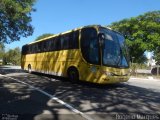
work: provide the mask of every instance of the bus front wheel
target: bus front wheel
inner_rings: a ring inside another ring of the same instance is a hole
[[[79,74],[77,69],[73,67],[69,68],[67,72],[69,80],[72,82],[76,82],[79,81]]]

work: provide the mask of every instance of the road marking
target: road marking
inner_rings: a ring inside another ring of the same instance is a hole
[[[27,75],[29,73],[9,73],[11,74],[6,74],[6,76],[11,76],[9,77],[16,76],[23,75]]]
[[[47,96],[53,100],[54,100],[59,103],[70,109],[71,111],[77,114],[78,114],[83,117],[87,120],[95,120],[90,117],[86,115],[82,112],[76,109],[72,106],[63,101],[56,97],[44,91],[39,88],[33,86],[27,83],[14,78],[4,75],[0,74],[0,76],[1,76],[17,81],[19,83],[26,85],[35,90]]]

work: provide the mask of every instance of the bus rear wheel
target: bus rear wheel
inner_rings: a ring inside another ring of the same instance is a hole
[[[31,65],[29,63],[28,68],[28,73],[32,73]]]
[[[79,81],[79,74],[77,69],[73,67],[72,67],[68,69],[67,74],[68,74],[68,78],[71,82],[75,82]]]

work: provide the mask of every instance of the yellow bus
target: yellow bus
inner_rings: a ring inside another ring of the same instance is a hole
[[[77,81],[79,80],[102,84],[115,83],[124,82],[128,81],[129,77],[129,62],[127,50],[124,37],[121,34],[106,27],[98,25],[89,25],[91,26],[86,26],[78,28],[62,33],[55,35],[27,44],[22,47],[22,60],[21,65],[22,69],[27,70],[29,72],[33,71],[48,74],[59,76],[68,77],[72,81]]]

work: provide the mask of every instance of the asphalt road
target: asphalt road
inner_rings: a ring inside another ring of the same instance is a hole
[[[130,119],[135,117],[141,119],[153,118],[156,120],[160,119],[160,101],[160,80],[135,79],[133,78],[128,81],[129,82],[112,85],[99,85],[84,83],[72,83],[63,78],[56,77],[52,76],[47,76],[40,74],[28,74],[21,70],[17,67],[12,67],[7,66],[3,67],[0,67],[0,115],[0,119],[11,118],[17,120],[21,120],[25,119],[28,120],[32,119],[37,120],[91,120],[121,119]]]

